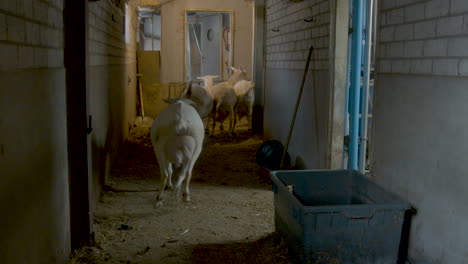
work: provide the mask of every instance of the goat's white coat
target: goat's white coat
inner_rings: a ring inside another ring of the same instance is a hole
[[[229,127],[229,134],[233,133],[236,123],[236,107],[238,98],[234,89],[234,85],[241,80],[245,80],[247,77],[246,72],[241,69],[237,69],[231,66],[233,73],[227,81],[219,83],[215,85],[209,86],[209,84],[212,84],[213,76],[204,76],[199,79],[203,79],[205,84],[205,88],[210,92],[213,97],[214,104],[212,114],[213,123],[211,133],[212,135],[214,132],[216,121],[220,122],[220,128],[223,129],[223,124],[224,120],[228,117],[230,118]]]
[[[202,119],[207,119],[211,113],[213,108],[213,97],[208,89],[198,86],[194,86],[190,83],[187,88],[179,98],[169,99],[162,99],[167,103],[171,104],[175,102],[180,100],[185,102],[194,107]]]
[[[230,118],[229,128],[229,132],[231,135],[235,125],[235,108],[237,101],[237,97],[233,88],[232,84],[228,82],[222,82],[212,87],[213,102],[214,102],[212,114],[213,123],[212,128],[211,134],[214,134],[215,125],[216,121],[221,122],[221,130],[223,127],[222,125],[224,120],[228,117]]]
[[[235,123],[243,117],[246,116],[248,120],[248,125],[249,129],[252,129],[252,115],[254,100],[254,84],[252,81],[242,80],[234,84],[234,90],[236,94],[237,98],[236,113],[236,121]]]
[[[201,76],[196,78],[203,80],[204,84],[203,88],[208,89],[213,86],[214,82],[213,80],[218,77],[220,76],[214,75],[207,75],[205,76]]]
[[[190,105],[180,100],[170,105],[157,116],[153,123],[150,136],[156,157],[159,163],[162,183],[161,190],[157,197],[158,201],[158,205],[162,205],[163,194],[166,187],[172,188],[172,177],[173,171],[177,178],[175,189],[178,195],[181,186],[184,181],[185,184],[183,194],[186,201],[190,201],[189,190],[189,184],[191,177],[193,167],[201,152],[204,138],[204,129],[202,121],[196,110]]]

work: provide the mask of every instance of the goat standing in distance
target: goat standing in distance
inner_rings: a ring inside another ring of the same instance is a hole
[[[236,110],[236,116],[235,125],[239,119],[245,116],[248,120],[248,129],[251,130],[252,128],[252,115],[255,96],[254,98],[254,84],[252,81],[242,80],[234,84],[234,89],[237,97]]]
[[[227,81],[223,82],[213,85],[212,76],[204,76],[199,78],[205,80],[205,88],[210,92],[213,97],[213,107],[211,117],[213,121],[212,129],[210,135],[214,135],[215,125],[216,127],[216,122],[220,122],[220,130],[223,130],[223,123],[226,118],[230,117],[229,126],[229,135],[232,136],[236,123],[236,114],[237,100],[238,98],[234,89],[236,83],[242,80],[246,80],[247,76],[246,71],[242,69],[237,69],[231,66],[231,69],[233,72],[231,76]]]
[[[232,76],[226,81],[214,85],[214,79],[220,76],[212,75],[201,76],[196,78],[203,80],[203,86],[192,86],[191,81],[188,85],[187,88],[179,98],[171,99],[162,99],[167,103],[173,103],[178,100],[190,99],[195,103],[194,107],[200,115],[202,119],[206,119],[205,129],[209,127],[209,116],[213,121],[213,123],[210,135],[214,135],[216,121],[220,122],[220,129],[223,130],[223,123],[228,116],[230,118],[229,127],[229,135],[233,134],[237,120],[246,115],[249,120],[249,127],[251,127],[251,116],[253,104],[253,83],[247,80],[247,76],[246,72],[242,67],[238,69],[231,66]],[[237,103],[240,103],[239,108]]]

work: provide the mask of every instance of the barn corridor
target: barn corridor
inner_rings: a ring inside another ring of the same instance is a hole
[[[255,263],[270,263],[269,259],[278,262],[285,259],[285,250],[278,250],[278,245],[273,242],[274,223],[273,216],[273,194],[270,189],[270,184],[256,174],[258,167],[255,161],[255,153],[261,142],[261,138],[246,131],[248,125],[244,124],[232,141],[221,135],[205,139],[205,145],[200,158],[195,167],[190,187],[192,201],[188,203],[174,201],[173,196],[168,195],[163,206],[158,208],[154,207],[155,190],[160,187],[159,169],[148,137],[143,133],[144,129],[133,130],[129,142],[125,143],[118,155],[115,168],[111,171],[110,186],[104,191],[95,209],[96,246],[78,254],[75,263]]]

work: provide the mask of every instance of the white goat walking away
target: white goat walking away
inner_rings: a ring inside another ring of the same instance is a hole
[[[211,116],[213,121],[212,129],[210,135],[213,135],[215,129],[216,121],[220,122],[220,129],[223,130],[223,124],[224,120],[228,117],[230,118],[229,127],[229,135],[232,135],[235,127],[236,119],[236,114],[237,96],[233,86],[239,81],[247,78],[246,72],[242,68],[238,69],[231,67],[233,73],[230,78],[226,81],[213,85],[213,79],[218,76],[203,76],[198,78],[204,80],[204,88],[208,90],[213,97],[213,102],[214,102]]]
[[[254,83],[251,81],[241,80],[234,85],[234,89],[237,97],[236,112],[236,118],[234,126],[242,117],[246,116],[248,120],[248,129],[252,129],[252,116],[254,100],[255,99],[254,94]]]
[[[223,130],[223,124],[224,120],[228,117],[230,118],[229,127],[229,135],[232,135],[234,129],[235,121],[235,109],[237,101],[237,97],[232,84],[228,82],[224,82],[216,85],[212,87],[213,103],[212,113],[211,115],[213,122],[212,129],[210,135],[214,135],[216,121],[220,122],[220,129]]]
[[[189,104],[193,106],[198,113],[202,119],[206,119],[211,113],[213,106],[213,98],[210,92],[206,88],[198,86],[192,86],[191,81],[182,95],[178,98],[167,99],[163,99],[164,102],[171,104],[177,101],[181,100],[183,101],[187,99],[191,100]]]
[[[231,68],[232,72],[233,72],[231,76],[228,80],[232,85],[234,85],[238,82],[242,80],[247,80],[247,74],[245,70],[244,70],[242,66],[238,69],[236,68],[231,66]]]
[[[202,121],[199,115],[193,106],[188,104],[191,99],[180,100],[170,105],[157,116],[153,123],[150,136],[156,157],[160,167],[162,186],[157,198],[157,206],[162,206],[164,191],[168,188],[172,188],[172,178],[173,172],[177,177],[177,181],[175,187],[177,197],[179,197],[180,188],[183,182],[185,185],[183,191],[183,197],[185,201],[190,201],[189,185],[193,167],[201,152],[204,138],[204,129]]]

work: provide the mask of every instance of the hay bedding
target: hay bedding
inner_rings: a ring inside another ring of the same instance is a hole
[[[267,181],[255,174],[259,168],[255,161],[255,152],[262,142],[261,138],[247,132],[246,121],[235,137],[231,138],[222,133],[206,139],[204,149],[195,167],[190,187],[192,200],[189,204],[178,201],[169,193],[162,208],[153,207],[153,200],[159,185],[159,169],[149,140],[148,129],[139,128],[131,131],[129,141],[124,144],[113,164],[109,186],[103,192],[94,212],[94,221],[96,232],[96,244],[92,247],[86,247],[74,253],[71,263],[279,263],[290,263],[285,243],[274,235],[273,208],[273,195]],[[338,264],[339,262],[325,262],[321,261],[316,264]]]

